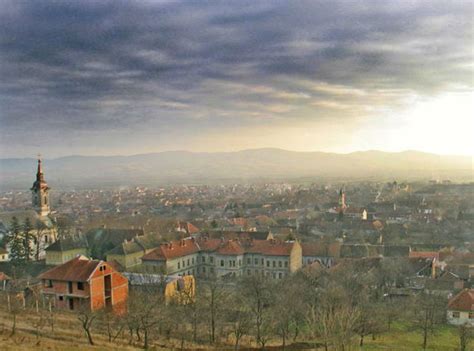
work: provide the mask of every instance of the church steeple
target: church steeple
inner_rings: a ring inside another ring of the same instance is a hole
[[[44,178],[42,167],[42,162],[39,154],[38,156],[38,164],[37,169],[36,180],[33,185],[31,189],[32,193],[32,202],[33,206],[40,216],[46,216],[50,213],[49,200],[49,188]]]
[[[342,187],[341,189],[340,187],[339,196],[339,207],[341,210],[345,210],[347,208],[346,201],[345,192]]]

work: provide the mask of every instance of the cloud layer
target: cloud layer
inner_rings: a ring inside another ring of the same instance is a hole
[[[252,145],[245,137],[246,132],[312,125],[326,126],[342,124],[355,129],[363,118],[384,118],[384,112],[404,107],[418,97],[473,90],[472,4],[468,2],[424,1],[326,1],[190,1],[138,2],[116,1],[0,1],[0,147],[5,155],[24,155],[40,149],[52,154],[133,152],[200,147],[196,143],[204,138],[208,148],[222,148],[225,140],[213,146],[209,138],[242,133],[242,145],[235,144],[236,149]],[[332,146],[315,143],[313,149]]]

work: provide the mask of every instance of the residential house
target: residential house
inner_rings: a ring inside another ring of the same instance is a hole
[[[326,267],[331,267],[335,258],[339,257],[341,244],[337,242],[330,243],[318,241],[319,242],[307,242],[301,243],[302,249],[302,255],[303,265],[310,265],[315,262],[319,262],[321,264]]]
[[[84,256],[79,256],[67,262],[53,268],[39,275],[42,282],[42,295],[50,299],[54,304],[56,308],[72,310],[83,309],[94,311],[107,307],[118,313],[124,312],[126,303],[128,296],[128,279],[118,272],[110,265],[106,262],[98,260],[91,260]]]
[[[448,323],[454,325],[458,325],[469,324],[474,326],[474,289],[464,289],[450,300],[448,304],[447,313],[447,317]]]
[[[106,260],[109,262],[116,261],[122,267],[126,269],[142,264],[141,258],[159,245],[150,237],[142,236],[132,238],[131,240],[126,240],[125,241],[106,253]]]
[[[1,247],[0,248],[0,262],[5,262],[9,261],[9,254],[7,250],[5,248]]]
[[[90,249],[90,255],[95,258],[100,259],[106,259],[106,253],[118,246],[122,244],[125,240],[129,241],[136,237],[144,236],[144,232],[143,229],[139,229],[131,228],[127,229],[109,228],[103,227],[89,230],[85,235]]]

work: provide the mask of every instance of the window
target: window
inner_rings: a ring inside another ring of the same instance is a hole
[[[262,267],[264,264],[264,259],[262,257],[261,262]]]
[[[64,299],[64,297],[63,296],[59,296],[59,301],[63,301]]]
[[[210,267],[210,272],[213,273],[214,273],[214,268],[212,267]]]
[[[213,263],[214,261],[214,259],[211,255],[210,260],[210,262]]]
[[[240,267],[242,264],[242,263],[241,259],[239,259],[238,264]]]
[[[190,261],[188,257],[187,262],[187,266],[191,265],[190,264]]]
[[[285,261],[285,266],[287,269],[288,265],[288,261]]]
[[[276,261],[273,261],[273,266],[275,269],[276,265]]]
[[[247,264],[250,265],[251,265],[251,260],[249,257],[247,260]]]
[[[182,264],[183,268],[187,265],[185,265],[185,260],[182,260]]]
[[[206,267],[202,267],[203,274],[204,273],[206,273]]]
[[[460,318],[460,312],[452,312],[452,317],[455,318]]]
[[[249,275],[251,275],[251,272],[249,268],[247,271],[248,276]]]
[[[469,312],[469,319],[474,319],[474,312]]]
[[[221,260],[221,265],[220,263],[221,267],[224,267],[224,260]]]
[[[46,280],[45,283],[45,287],[49,287],[49,288],[53,287],[53,281],[51,280]]]
[[[193,256],[192,261],[192,265],[194,265],[195,261]]]
[[[257,265],[258,265],[258,260],[256,257],[254,260],[254,264]]]
[[[83,282],[78,282],[77,285],[77,289],[80,290],[84,290],[84,286]]]
[[[177,263],[177,268],[180,269],[180,262]]]
[[[267,261],[267,267],[270,267],[270,261]]]
[[[279,267],[282,267],[282,261],[279,261],[278,264]]]
[[[202,257],[202,262],[205,263],[205,256]]]
[[[278,273],[278,278],[281,279],[282,279],[282,273],[280,273],[282,272]]]
[[[272,276],[273,279],[276,279],[276,273],[273,273]]]

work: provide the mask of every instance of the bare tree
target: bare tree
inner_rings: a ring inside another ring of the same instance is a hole
[[[270,307],[273,301],[272,284],[268,278],[259,276],[251,276],[245,278],[240,282],[241,292],[244,297],[248,305],[248,307],[254,318],[255,334],[256,342],[263,348],[267,341],[270,329],[267,323],[270,319]]]
[[[225,305],[227,293],[225,286],[222,281],[216,279],[212,279],[200,285],[198,290],[203,290],[200,294],[201,298],[203,301],[203,308],[206,313],[208,317],[209,325],[209,334],[210,342],[215,344],[216,338],[216,327],[218,320],[222,315],[222,311]]]
[[[422,344],[422,348],[426,350],[429,335],[434,333],[437,326],[445,319],[445,303],[444,299],[434,294],[423,292],[418,295],[414,300],[413,317],[414,326],[421,330],[423,338]]]
[[[234,350],[238,350],[240,347],[240,342],[243,336],[249,333],[251,329],[252,321],[252,316],[245,303],[242,299],[241,295],[234,291],[231,294],[229,304],[230,308],[226,312],[226,320],[230,326],[230,335],[233,335],[234,339]]]
[[[88,341],[90,345],[94,345],[94,343],[91,332],[94,322],[97,319],[98,315],[97,313],[91,311],[86,307],[80,309],[77,315],[78,320],[79,320],[84,331],[86,335]]]
[[[157,292],[150,288],[149,290],[135,291],[130,295],[129,300],[127,324],[130,332],[130,343],[132,343],[134,330],[137,337],[137,341],[141,341],[141,331],[143,334],[143,347],[145,350],[149,349],[152,331],[155,327],[159,325],[163,314],[160,312],[164,304],[164,298],[162,294]]]

